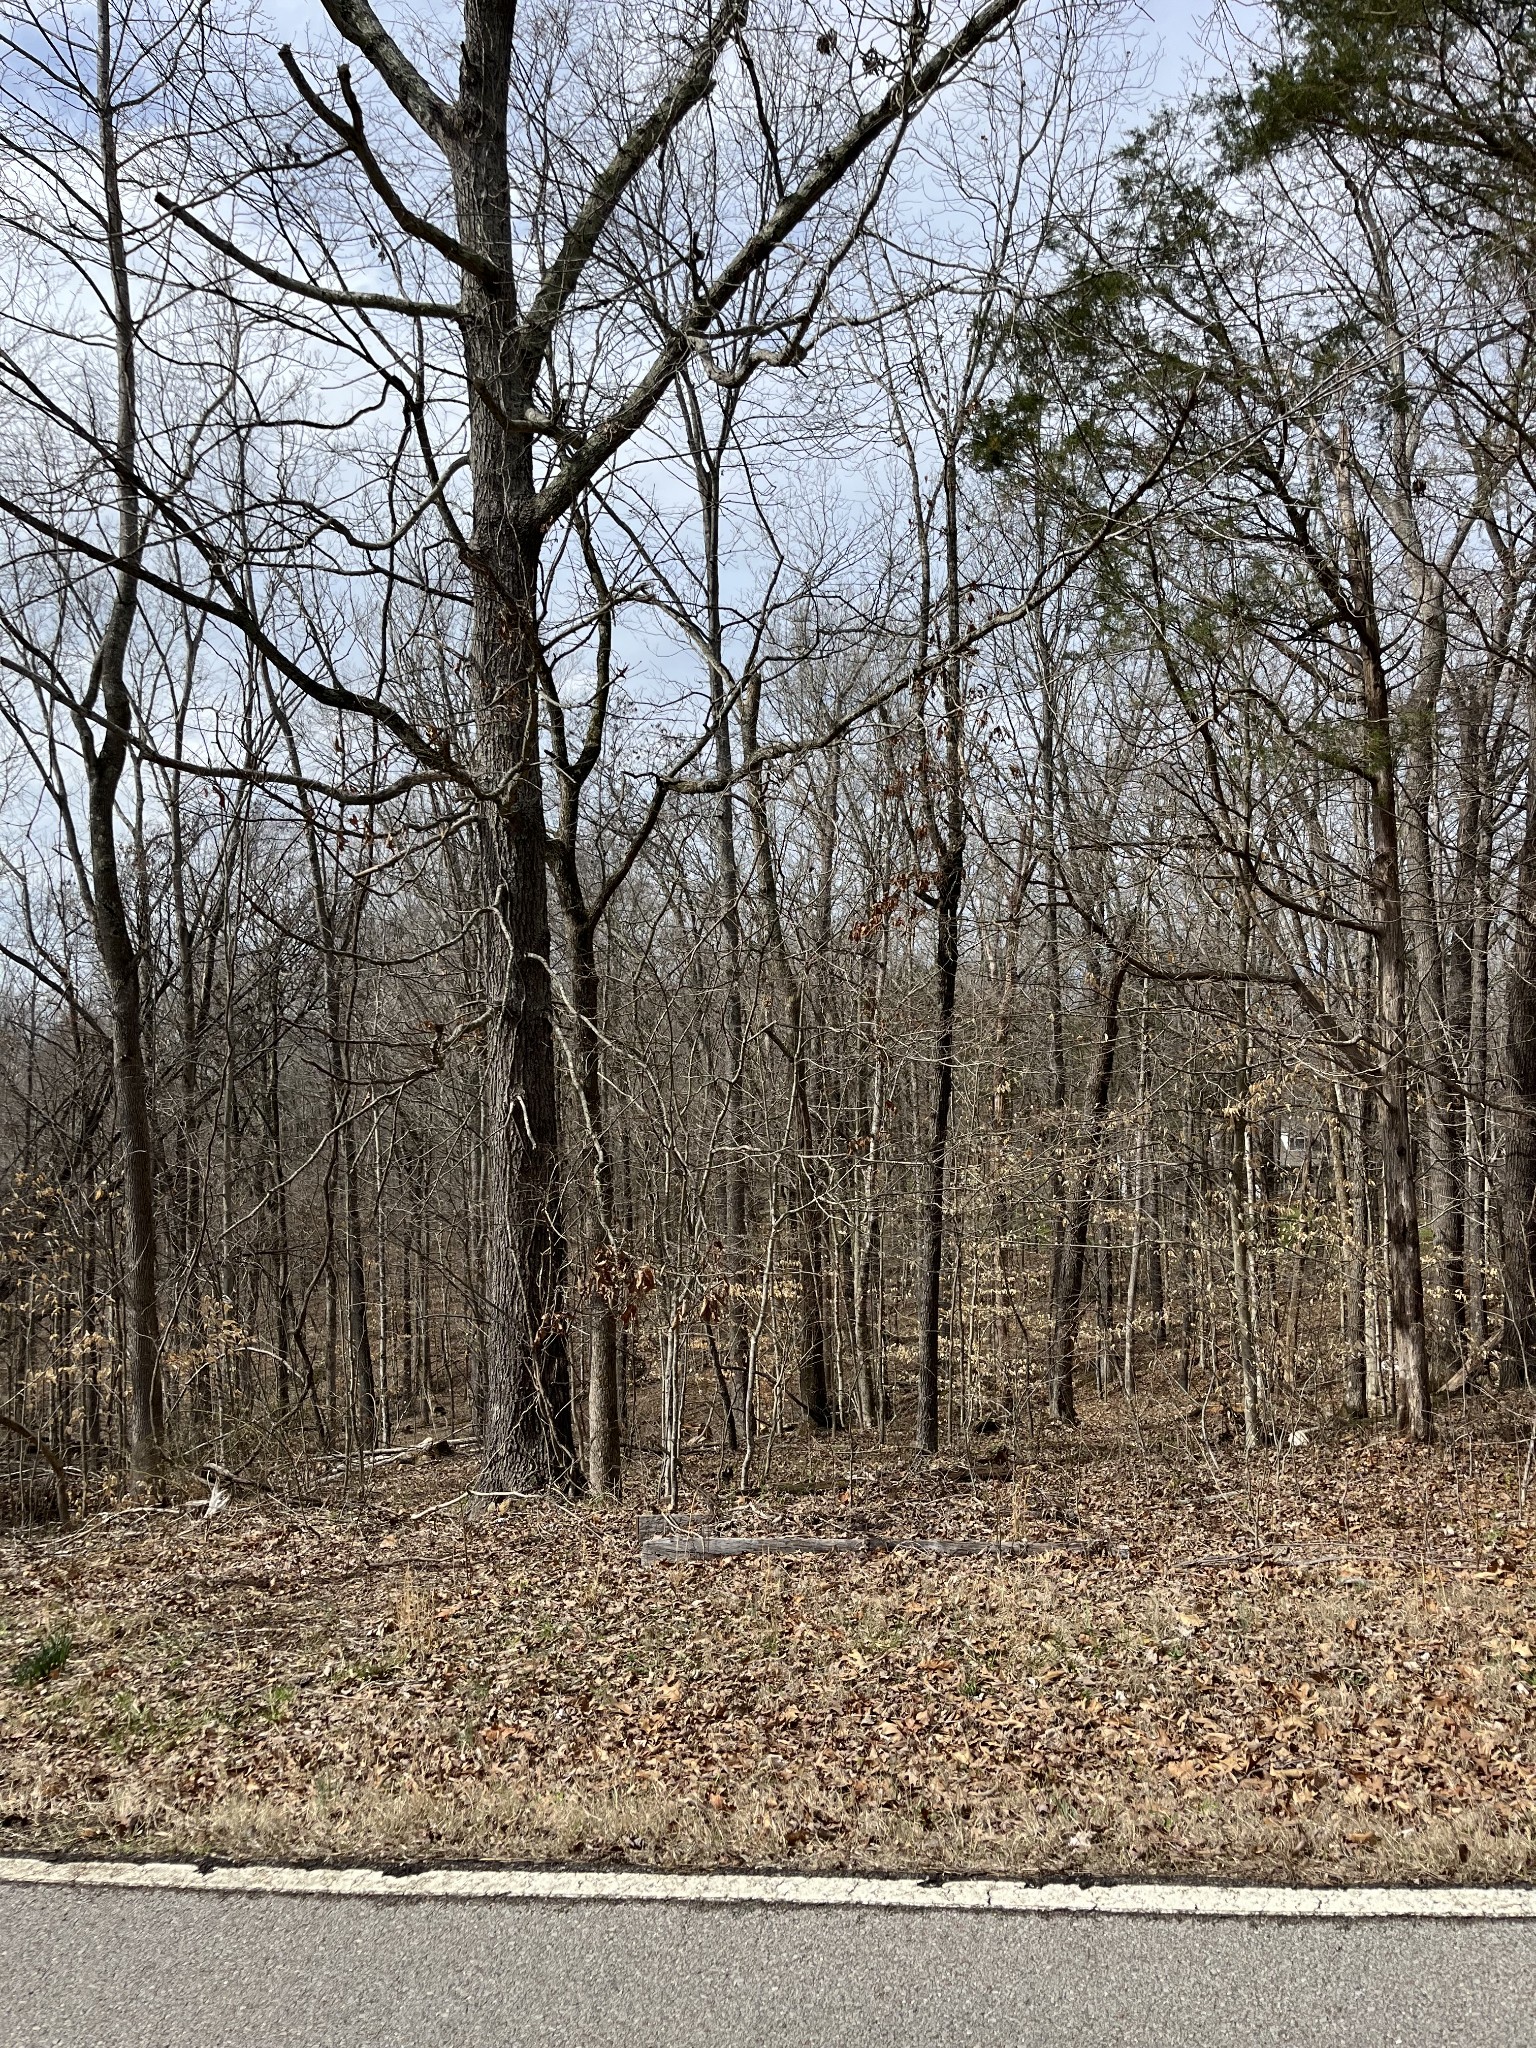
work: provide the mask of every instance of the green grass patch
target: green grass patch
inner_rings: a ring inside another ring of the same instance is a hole
[[[19,1659],[12,1668],[11,1680],[18,1688],[38,1684],[64,1667],[73,1646],[68,1632],[58,1631],[47,1636],[32,1650]]]

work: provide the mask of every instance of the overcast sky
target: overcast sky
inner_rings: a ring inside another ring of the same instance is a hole
[[[1155,88],[1162,94],[1176,93],[1188,68],[1207,68],[1209,61],[1200,48],[1219,0],[1137,0],[1145,22],[1149,56],[1160,45]],[[323,32],[326,20],[318,0],[269,0],[265,10],[269,20],[298,39],[307,25]],[[1223,12],[1238,23],[1258,18],[1262,10],[1255,0],[1228,0]],[[389,17],[412,5],[412,0],[387,0],[381,11]]]
[[[1213,0],[1138,0],[1146,21],[1149,46],[1161,46],[1155,84],[1162,95],[1177,92],[1188,70],[1210,70],[1214,56],[1240,42],[1246,29],[1257,29],[1265,9],[1254,0],[1230,0],[1222,7]]]

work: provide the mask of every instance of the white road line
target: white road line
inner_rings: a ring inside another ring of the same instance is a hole
[[[968,1879],[935,1882],[904,1878],[723,1873],[697,1874],[618,1870],[448,1868],[397,1873],[371,1868],[340,1869],[54,1860],[0,1856],[0,1884],[411,1900],[659,1903],[1182,1917],[1355,1920],[1363,1919],[1536,1920],[1536,1888],[1302,1888],[1125,1882],[1093,1885]]]

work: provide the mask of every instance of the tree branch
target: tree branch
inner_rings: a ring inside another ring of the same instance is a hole
[[[325,305],[346,310],[392,312],[413,318],[457,320],[462,316],[456,304],[411,300],[389,294],[357,292],[322,286],[281,272],[244,250],[201,222],[192,212],[158,191],[155,195],[156,204],[230,261],[274,288]]]
[[[322,0],[326,13],[337,31],[365,56],[405,111],[440,148],[452,134],[457,126],[454,107],[438,95],[389,34],[367,0]]]

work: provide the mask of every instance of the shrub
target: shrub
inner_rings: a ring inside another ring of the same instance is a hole
[[[12,1669],[12,1683],[18,1686],[28,1686],[46,1679],[63,1667],[71,1651],[72,1641],[67,1632],[56,1632],[44,1638],[38,1646],[20,1659]]]

